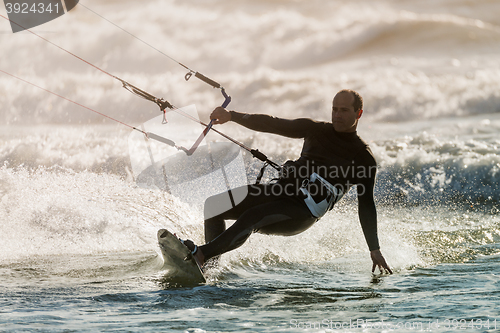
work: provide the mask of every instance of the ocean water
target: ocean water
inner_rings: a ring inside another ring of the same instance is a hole
[[[244,246],[223,256],[220,268],[210,271],[207,284],[187,286],[169,284],[156,241],[156,231],[162,227],[199,242],[203,241],[202,209],[189,186],[174,193],[137,183],[137,152],[132,149],[132,129],[0,72],[0,331],[5,332],[393,332],[495,332],[500,330],[500,37],[500,2],[491,0],[283,1],[216,0],[139,2],[123,1],[81,1],[73,11],[32,31],[101,68],[179,107],[195,106],[200,120],[206,121],[211,110],[224,101],[219,91],[194,78],[184,81],[186,71],[163,53],[221,83],[232,97],[230,109],[289,118],[306,117],[329,121],[332,96],[343,87],[358,90],[366,101],[358,132],[370,145],[379,165],[376,193],[381,250],[395,274],[387,275],[372,274],[370,257],[358,222],[356,196],[351,192],[328,215],[304,233],[290,238],[253,235]],[[121,83],[28,32],[11,33],[9,22],[0,18],[0,69],[137,128],[159,116],[158,107],[123,90]],[[252,148],[257,148],[278,163],[298,157],[302,141],[253,132],[231,123],[216,128]],[[254,181],[261,164],[242,151],[236,160],[244,164],[235,176]],[[168,137],[176,127],[189,137],[180,143],[187,146],[203,129],[198,123],[184,128],[174,120],[163,126]],[[158,161],[168,149],[156,146],[153,156]],[[213,132],[206,139],[210,142],[227,142]],[[220,183],[199,190],[217,190]]]

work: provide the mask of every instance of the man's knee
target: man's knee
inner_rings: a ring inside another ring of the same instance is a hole
[[[218,218],[211,218],[209,219],[205,219],[204,224],[204,228],[205,242],[207,243],[211,241],[217,237],[226,230],[225,220]]]

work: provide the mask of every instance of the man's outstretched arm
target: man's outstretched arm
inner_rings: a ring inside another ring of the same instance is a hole
[[[309,133],[317,131],[317,122],[307,118],[293,119],[284,119],[262,114],[247,114],[234,111],[229,111],[221,107],[217,107],[210,116],[210,120],[214,120],[214,124],[221,124],[232,121],[252,130],[262,132],[271,133],[292,138],[305,138]]]

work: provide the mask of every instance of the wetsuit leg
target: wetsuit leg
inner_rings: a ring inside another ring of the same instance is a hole
[[[316,220],[310,213],[306,206],[301,204],[292,198],[268,195],[245,198],[241,203],[232,209],[206,221],[206,237],[215,237],[208,241],[208,243],[199,247],[206,259],[214,257],[226,252],[233,250],[242,245],[253,232],[257,232],[267,234],[288,236],[297,234],[304,231],[314,224]],[[224,219],[236,219],[233,225],[221,233],[216,235],[216,232],[220,231],[225,228]]]
[[[225,220],[236,220],[247,210],[266,202],[270,202],[279,198],[268,194],[272,193],[271,185],[263,184],[258,185],[251,185],[240,187],[230,191],[233,193],[246,193],[246,195],[242,201],[233,206],[229,205],[229,192],[222,193],[208,198],[205,203],[204,208],[204,212],[205,220],[204,224],[205,230],[205,242],[207,243],[211,241],[221,234],[226,230],[226,225]],[[236,197],[236,195],[231,196]]]
[[[247,210],[264,203],[278,199],[268,194],[273,193],[271,190],[272,185],[264,184],[258,185],[250,185],[237,188],[229,192],[225,192],[208,198],[205,203],[204,208],[204,213],[205,219],[204,223],[205,235],[205,243],[211,242],[226,230],[226,220],[236,220]],[[217,266],[220,257],[217,255],[208,260],[207,258],[207,266]],[[243,192],[244,199],[235,205],[233,205],[237,199]]]

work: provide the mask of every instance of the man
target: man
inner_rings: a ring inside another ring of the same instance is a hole
[[[224,211],[220,209],[223,204],[227,204],[227,192],[208,198],[205,204],[205,238],[206,244],[198,247],[188,240],[184,243],[191,249],[201,268],[208,259],[215,258],[242,245],[253,232],[275,235],[295,235],[309,228],[345,194],[353,185],[357,185],[358,199],[358,213],[363,232],[369,248],[372,261],[372,273],[377,266],[381,272],[392,273],[380,250],[377,232],[377,215],[373,196],[376,168],[376,162],[367,144],[359,138],[356,132],[359,119],[363,112],[363,100],[357,92],[350,90],[343,90],[335,95],[332,104],[332,123],[318,122],[308,119],[287,120],[264,115],[250,115],[227,110],[221,107],[215,108],[210,117],[216,125],[232,121],[256,131],[272,133],[292,138],[304,138],[304,143],[300,158],[295,161],[287,161],[284,165],[282,174],[277,183],[271,184],[250,185],[245,189],[248,193],[242,201]],[[309,185],[315,182],[321,180],[319,187],[328,190],[318,201],[323,200],[321,205],[311,199],[312,190]],[[225,220],[237,220],[226,230]]]

